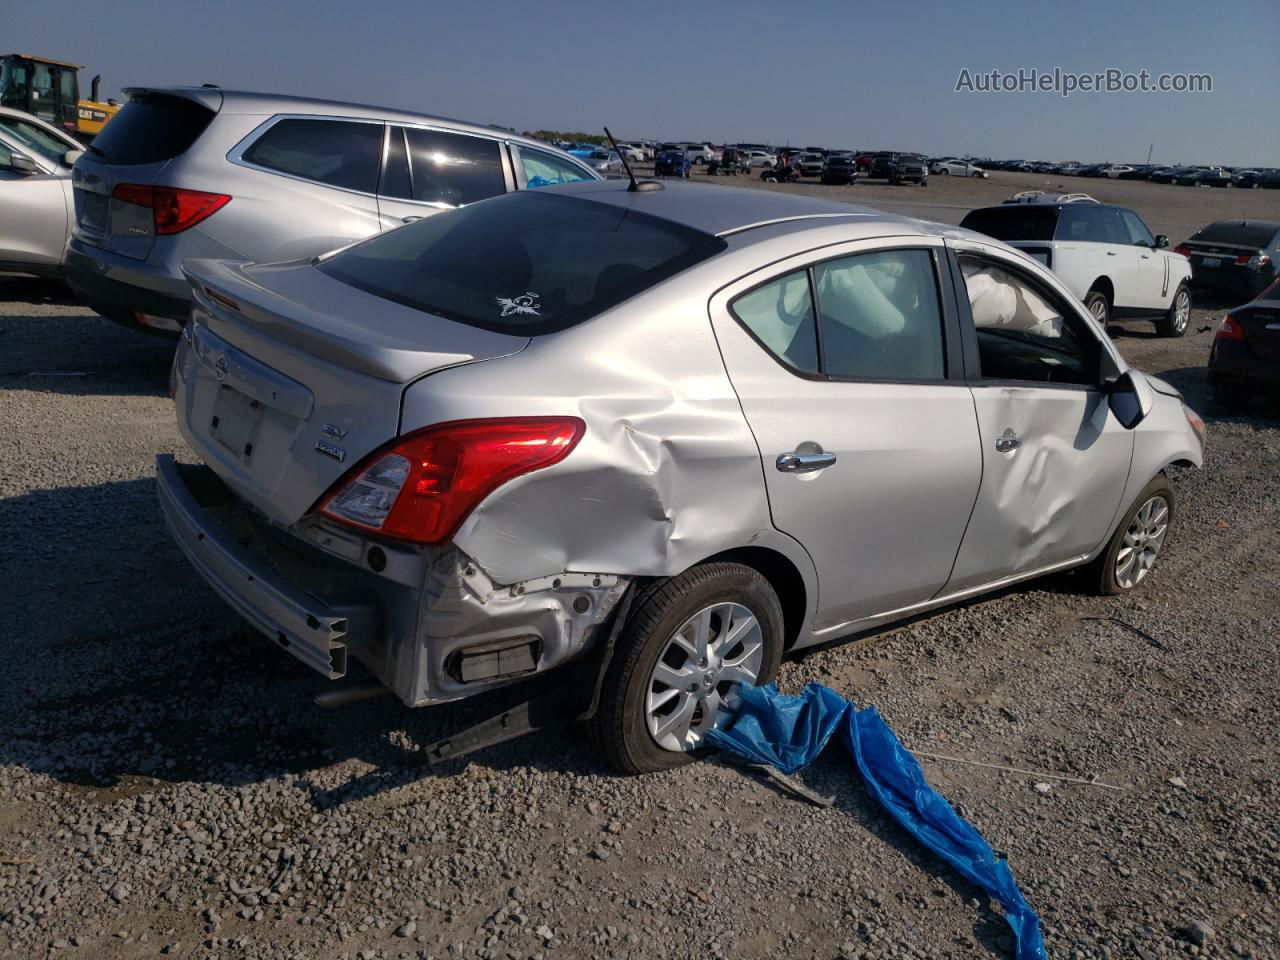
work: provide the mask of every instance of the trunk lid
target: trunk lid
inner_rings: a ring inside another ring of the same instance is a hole
[[[513,354],[526,347],[530,339],[477,329],[374,297],[324,275],[308,262],[260,266],[220,261],[189,261],[184,268],[195,292],[194,310],[175,362],[183,375],[176,396],[180,429],[195,451],[242,497],[273,520],[289,525],[297,521],[360,460],[399,435],[402,393],[409,383],[437,370]]]
[[[171,160],[191,147],[212,121],[222,103],[221,91],[202,88],[186,91],[157,91],[134,88],[125,91],[132,98],[75,163],[73,174],[75,214],[74,234],[81,240],[127,257],[144,261],[149,254],[155,239],[152,209],[119,199],[112,195],[121,184],[152,186]]]

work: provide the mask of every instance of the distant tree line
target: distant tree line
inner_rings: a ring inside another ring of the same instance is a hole
[[[601,134],[589,134],[581,132],[567,132],[544,130],[528,132],[524,135],[545,141],[554,141],[561,140],[571,142],[579,142],[600,145],[606,143],[606,138]]]

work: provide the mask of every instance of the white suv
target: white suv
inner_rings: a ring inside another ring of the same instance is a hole
[[[1185,335],[1190,316],[1190,261],[1185,257],[1168,249],[1168,237],[1152,234],[1135,211],[1116,205],[1092,203],[1011,203],[970,211],[960,225],[1003,241],[1047,265],[1084,304],[1103,327],[1112,318],[1145,318],[1153,320],[1160,335],[1174,337]]]

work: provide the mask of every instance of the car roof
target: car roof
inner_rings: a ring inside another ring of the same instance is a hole
[[[1217,242],[1242,242],[1263,245],[1280,230],[1280,222],[1254,219],[1228,219],[1214,222],[1198,230],[1190,239],[1196,241]]]
[[[794,229],[804,229],[807,221],[819,221],[839,217],[857,218],[863,222],[879,224],[892,223],[906,234],[934,235],[924,222],[858,205],[760,189],[723,187],[714,185],[663,182],[663,190],[630,192],[627,179],[615,179],[595,182],[542,187],[541,191],[561,193],[624,207],[680,224],[705,233],[722,236],[768,225],[794,223]]]
[[[31,123],[46,131],[57,135],[64,143],[69,142],[75,144],[74,149],[83,149],[83,146],[76,141],[69,134],[35,115],[14,108],[0,107],[0,116],[18,119]]]
[[[129,87],[122,92],[130,96],[153,94],[176,96],[190,99],[223,113],[234,114],[279,114],[296,113],[322,116],[351,117],[410,123],[443,123],[463,131],[499,137],[545,149],[550,145],[497,127],[492,127],[447,117],[374,105],[306,97],[239,90],[228,90],[211,86]]]

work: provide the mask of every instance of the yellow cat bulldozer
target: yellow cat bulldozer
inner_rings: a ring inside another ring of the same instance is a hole
[[[0,105],[28,112],[88,143],[120,109],[121,105],[115,100],[98,101],[100,75],[92,78],[90,98],[81,100],[78,79],[80,65],[26,54],[0,55]]]

